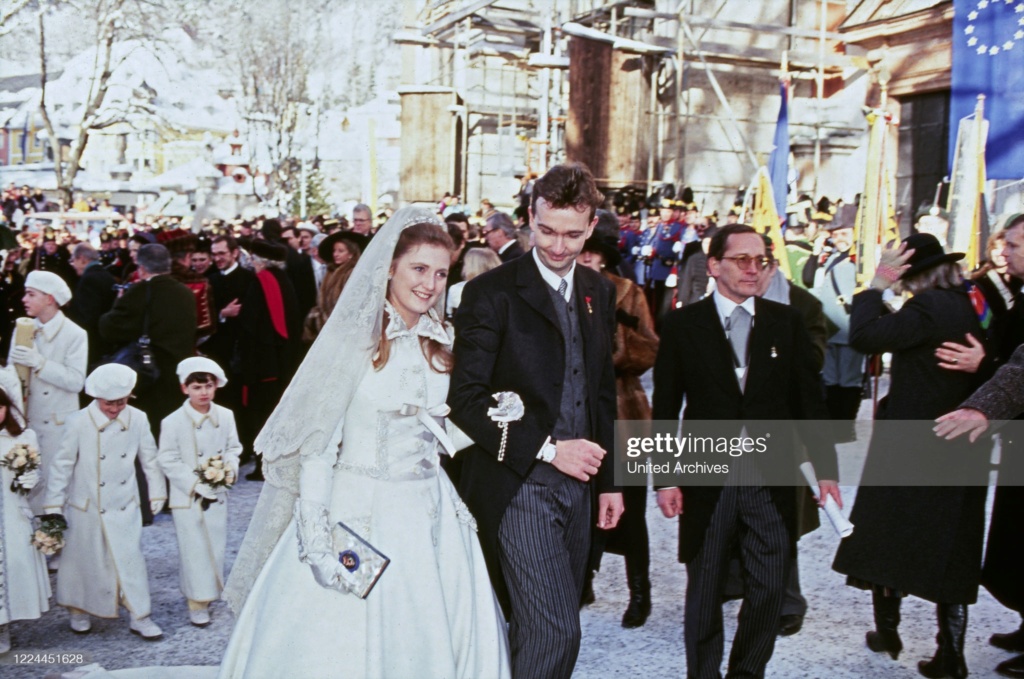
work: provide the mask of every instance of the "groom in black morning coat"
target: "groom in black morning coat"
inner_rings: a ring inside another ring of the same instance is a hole
[[[454,368],[448,397],[452,420],[477,443],[463,453],[460,491],[479,524],[479,533],[492,580],[509,617],[513,677],[520,679],[569,677],[575,665],[581,638],[578,606],[593,541],[593,528],[613,528],[622,512],[622,495],[613,488],[611,457],[616,404],[612,351],[615,317],[615,290],[608,280],[574,262],[596,221],[594,213],[601,200],[588,169],[578,165],[556,166],[535,183],[530,214],[536,244],[532,251],[472,280],[466,287],[455,320]],[[515,392],[526,406],[522,419],[510,423],[504,443],[501,429],[487,414],[497,392]]]

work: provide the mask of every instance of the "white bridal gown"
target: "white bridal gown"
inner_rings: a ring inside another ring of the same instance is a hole
[[[309,566],[300,562],[294,519],[285,531],[257,579],[237,621],[220,670],[220,678],[351,677],[499,679],[510,675],[505,623],[488,577],[473,518],[439,465],[436,439],[412,412],[419,408],[439,416],[444,413],[449,377],[429,369],[416,333],[436,336],[441,325],[423,316],[411,332],[393,312],[388,334],[393,340],[389,362],[380,372],[369,369],[356,391],[346,416],[342,447],[335,463],[330,519],[344,522],[392,560],[366,600],[317,585]],[[330,385],[324,385],[324,398],[330,398]]]

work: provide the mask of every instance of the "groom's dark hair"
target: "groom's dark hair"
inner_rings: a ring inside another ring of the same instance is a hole
[[[589,169],[581,163],[557,164],[536,181],[532,190],[531,209],[536,213],[537,200],[542,197],[548,205],[555,209],[571,208],[580,212],[587,211],[588,221],[593,219],[595,212],[603,203],[604,197],[598,190],[594,179]]]

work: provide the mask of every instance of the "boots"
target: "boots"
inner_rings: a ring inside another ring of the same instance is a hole
[[[627,580],[630,593],[630,600],[621,622],[621,626],[628,629],[637,628],[644,625],[651,611],[651,600],[650,596],[651,586],[648,575],[632,575]]]
[[[585,578],[583,590],[581,594],[580,605],[580,609],[595,602],[595,596],[593,588],[593,582],[595,571],[588,569]]]
[[[875,652],[887,652],[895,661],[904,647],[897,631],[900,621],[900,615],[901,597],[886,596],[880,592],[872,590],[872,599],[876,629],[866,634],[866,641],[868,648]]]
[[[937,650],[931,661],[919,661],[918,666],[919,674],[930,679],[963,679],[969,675],[964,656],[964,647],[967,622],[967,606],[963,604],[937,604],[937,614],[939,630],[937,637]]]

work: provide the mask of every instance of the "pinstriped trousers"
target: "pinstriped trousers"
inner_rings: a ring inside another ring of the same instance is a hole
[[[727,678],[751,677],[762,678],[773,652],[789,573],[789,536],[785,524],[766,487],[727,485],[723,489],[706,531],[703,544],[695,557],[687,566],[687,596],[685,607],[684,635],[689,679],[719,679],[724,647],[722,603],[734,541],[738,541],[742,566],[745,574],[745,592],[738,618],[738,627],[729,659]]]
[[[589,485],[564,476],[546,485],[528,477],[507,508],[499,528],[499,552],[502,572],[510,594],[511,611],[509,631],[512,677],[516,679],[568,679],[571,675],[579,652],[581,637],[579,606],[590,546],[591,514]]]

